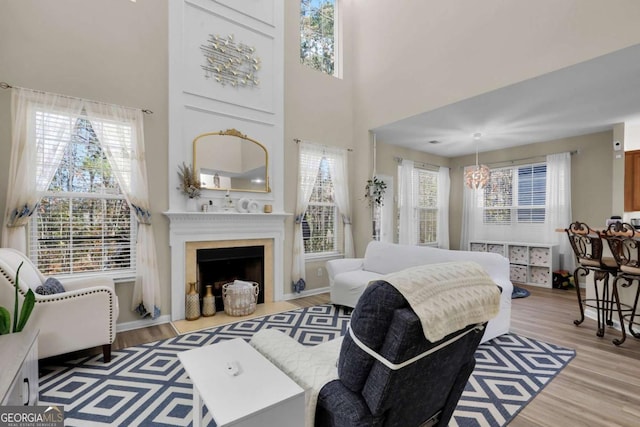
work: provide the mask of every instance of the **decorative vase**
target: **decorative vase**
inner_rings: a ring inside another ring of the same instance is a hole
[[[212,292],[212,285],[206,285],[206,293],[203,299],[202,315],[206,317],[212,316],[216,314],[215,302],[215,298]]]
[[[198,211],[197,200],[196,198],[187,198],[186,203],[186,211],[189,212],[196,212]]]
[[[186,312],[185,314],[186,320],[197,320],[200,316],[200,306],[199,295],[196,289],[196,282],[190,282],[190,289],[186,296]]]

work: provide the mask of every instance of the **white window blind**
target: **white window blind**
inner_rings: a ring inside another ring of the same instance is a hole
[[[329,169],[329,161],[331,160],[324,156],[321,161],[311,197],[303,221],[303,236],[305,251],[306,254],[315,254],[331,252],[337,252],[338,248],[337,207],[335,201],[334,188]]]
[[[60,275],[95,272],[127,272],[135,270],[135,232],[137,224],[94,131],[99,127],[109,136],[108,140],[124,142],[125,148],[110,146],[116,160],[123,163],[125,185],[129,185],[131,177],[130,154],[125,147],[131,147],[132,131],[130,125],[107,120],[94,120],[90,122],[85,118],[38,110],[35,119],[35,138],[38,148],[38,186],[45,192],[30,225],[30,257],[42,272],[47,275],[56,274]],[[64,121],[64,132],[58,131]],[[58,129],[54,134],[48,129]]]
[[[513,167],[492,169],[488,185],[484,188],[484,203],[483,220],[485,224],[501,225],[522,224],[527,223],[536,224],[545,222],[546,182],[546,164],[535,164]]]
[[[518,205],[517,214],[519,223],[545,223],[546,183],[546,164],[538,164],[536,165],[531,165],[518,168]]]

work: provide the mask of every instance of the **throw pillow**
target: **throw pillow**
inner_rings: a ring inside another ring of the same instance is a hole
[[[48,277],[44,283],[36,288],[35,292],[42,295],[51,295],[64,292],[66,291],[60,281],[52,277]]]

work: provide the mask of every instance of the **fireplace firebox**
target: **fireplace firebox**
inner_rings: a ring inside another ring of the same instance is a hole
[[[197,272],[197,277],[200,295],[204,295],[207,285],[212,285],[213,294],[216,302],[216,311],[224,311],[224,307],[222,295],[222,285],[237,280],[249,281],[258,283],[260,291],[258,297],[257,304],[264,303],[264,246],[244,246],[239,247],[205,248],[196,250]]]

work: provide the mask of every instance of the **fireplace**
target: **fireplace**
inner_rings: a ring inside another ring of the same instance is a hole
[[[206,285],[213,285],[213,291],[216,301],[216,312],[224,312],[222,300],[222,285],[236,280],[244,280],[258,283],[259,287],[258,303],[273,302],[273,251],[274,243],[272,239],[247,239],[243,240],[231,240],[209,241],[187,242],[185,246],[185,283],[197,282],[201,299],[206,294]]]
[[[171,271],[171,320],[181,320],[185,318],[185,297],[188,290],[188,283],[201,281],[198,270],[197,252],[202,249],[263,247],[263,281],[252,279],[264,286],[264,292],[260,292],[262,302],[283,301],[284,265],[283,247],[284,237],[284,220],[290,214],[276,213],[245,213],[209,212],[205,213],[165,212],[170,221]]]
[[[222,294],[222,288],[224,284],[239,280],[254,282],[258,283],[259,289],[257,304],[264,303],[264,246],[242,246],[238,247],[206,248],[196,250],[197,276],[201,297],[205,294],[206,286],[211,285],[215,299],[216,311],[220,312],[224,310]]]

